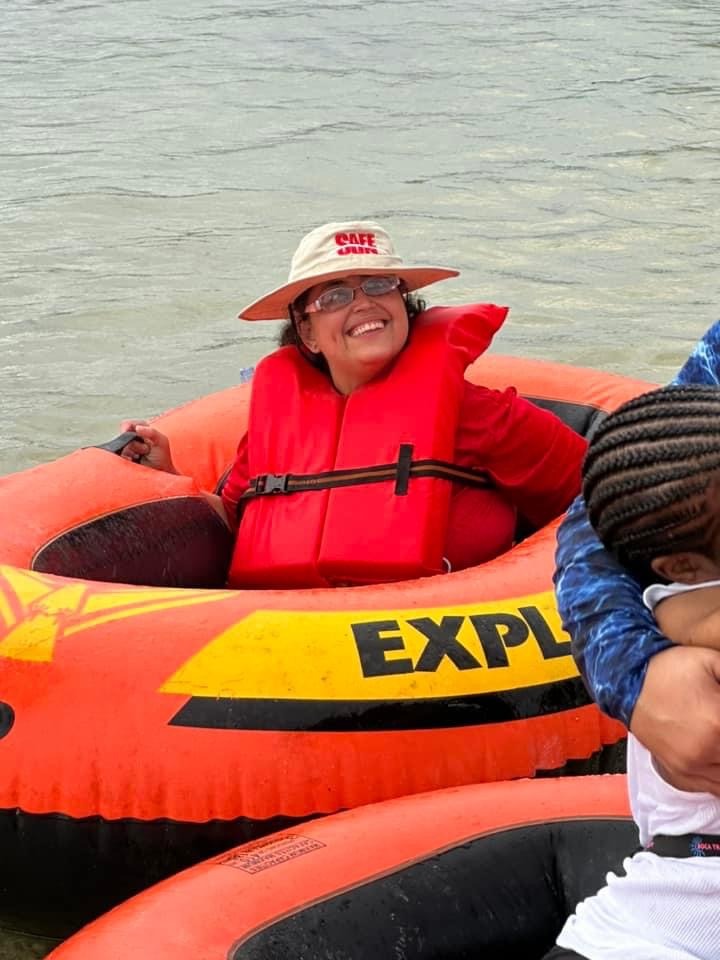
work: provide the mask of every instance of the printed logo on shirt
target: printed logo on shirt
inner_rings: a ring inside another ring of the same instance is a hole
[[[377,247],[375,234],[370,232],[340,232],[335,235],[335,240],[337,247],[337,252],[339,256],[354,254],[379,254]]]
[[[720,856],[720,843],[716,840],[710,840],[702,835],[694,835],[690,842],[690,851],[692,856]]]

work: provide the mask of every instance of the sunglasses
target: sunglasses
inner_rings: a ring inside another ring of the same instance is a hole
[[[400,278],[396,276],[371,276],[363,279],[357,287],[352,287],[345,285],[333,286],[322,292],[319,297],[304,307],[304,312],[308,313],[319,312],[330,312],[346,307],[352,303],[359,288],[367,297],[374,298],[385,296],[399,288],[401,284]]]

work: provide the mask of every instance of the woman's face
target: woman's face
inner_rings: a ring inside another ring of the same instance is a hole
[[[404,347],[409,333],[407,310],[399,285],[386,292],[375,293],[370,282],[370,294],[362,288],[368,280],[377,280],[376,276],[355,275],[350,277],[318,284],[309,290],[305,302],[305,317],[298,325],[299,334],[308,349],[323,356],[327,362],[332,380],[340,393],[347,394],[368,382],[388,367]],[[318,304],[317,300],[322,294],[337,288],[347,288],[355,293],[350,303],[337,307],[333,304]]]

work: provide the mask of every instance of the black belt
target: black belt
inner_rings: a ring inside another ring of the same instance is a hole
[[[410,478],[426,477],[439,478],[472,486],[486,488],[492,487],[493,483],[486,473],[464,468],[448,462],[432,459],[412,460],[412,444],[401,444],[397,462],[362,468],[328,471],[316,474],[263,474],[251,479],[249,488],[239,499],[243,501],[260,496],[294,493],[395,480],[394,494],[407,496]]]
[[[720,835],[701,834],[697,833],[677,836],[658,835],[652,838],[645,849],[659,856],[680,858],[701,857],[720,857]]]

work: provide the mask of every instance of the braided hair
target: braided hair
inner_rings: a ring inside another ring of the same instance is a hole
[[[629,571],[645,584],[659,578],[650,565],[655,557],[687,551],[708,555],[714,530],[713,517],[716,504],[710,502],[710,494],[720,488],[720,388],[704,386],[668,386],[643,394],[622,405],[600,424],[592,439],[583,463],[583,492],[592,526],[603,543]]]

